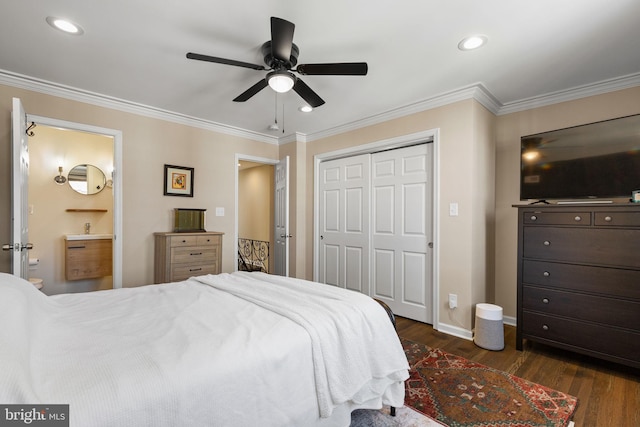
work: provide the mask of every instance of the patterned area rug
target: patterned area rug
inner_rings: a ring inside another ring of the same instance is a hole
[[[421,344],[402,339],[402,343],[410,365],[410,377],[406,383],[405,404],[412,407],[426,415],[451,427],[491,427],[495,426],[522,427],[566,427],[577,405],[577,399],[569,395],[448,353],[438,349],[433,349]]]
[[[407,407],[397,408],[395,417],[390,415],[388,406],[380,410],[373,410],[361,409],[353,411],[351,415],[351,422],[350,427],[442,427],[442,424],[435,421],[420,413],[412,408]]]

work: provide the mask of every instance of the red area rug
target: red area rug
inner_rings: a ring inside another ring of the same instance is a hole
[[[535,427],[539,426],[558,427],[567,426],[576,407],[577,399],[572,396],[451,354],[438,349],[432,349],[425,345],[402,339],[402,343],[410,365],[410,377],[406,382],[406,391],[405,404],[451,427]]]

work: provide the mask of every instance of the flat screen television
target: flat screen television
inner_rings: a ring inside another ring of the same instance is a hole
[[[630,199],[633,190],[640,190],[640,114],[521,137],[521,157],[520,200],[606,199],[623,198]]]

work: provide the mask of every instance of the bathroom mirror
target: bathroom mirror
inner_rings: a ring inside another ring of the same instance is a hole
[[[80,164],[71,169],[68,175],[68,181],[70,186],[78,193],[87,195],[96,194],[103,190],[106,184],[106,178],[103,172],[98,167],[88,164]]]

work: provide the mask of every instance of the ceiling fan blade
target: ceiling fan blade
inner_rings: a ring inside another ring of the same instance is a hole
[[[290,61],[295,25],[292,23],[283,19],[275,17],[271,17],[271,38],[272,56],[276,59],[285,62]]]
[[[261,79],[261,80],[244,92],[234,99],[232,100],[235,102],[245,102],[263,89],[268,85],[266,79]]]
[[[368,70],[368,66],[366,62],[354,62],[352,63],[334,63],[312,64],[302,64],[298,65],[296,71],[302,75],[352,75],[363,76],[367,74]]]
[[[265,66],[245,62],[228,59],[193,53],[190,52],[186,54],[186,58],[197,60],[210,62],[241,67],[248,68],[256,70],[266,70]]]
[[[301,79],[297,78],[295,83],[292,89],[305,100],[311,107],[316,108],[324,104],[326,102],[321,98],[305,83]]]

